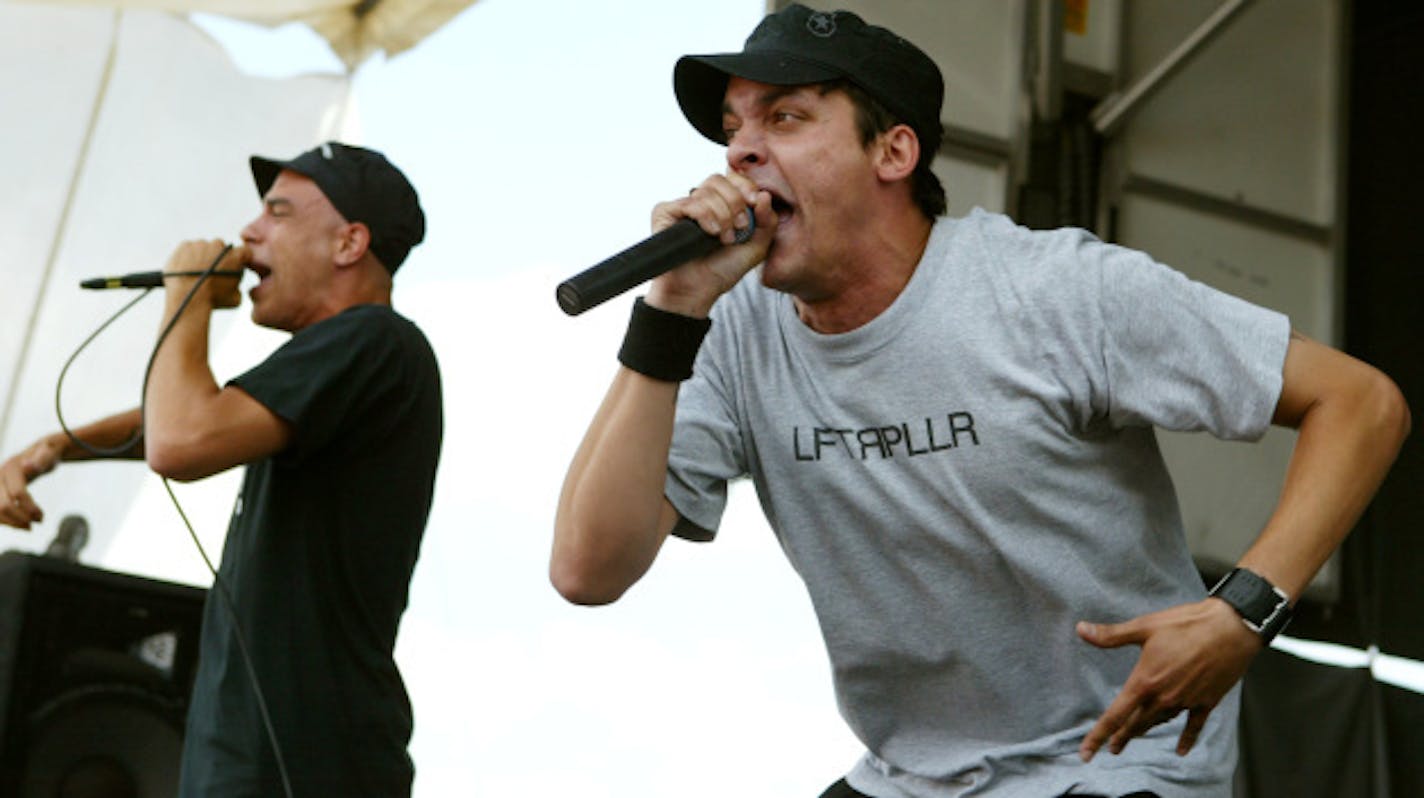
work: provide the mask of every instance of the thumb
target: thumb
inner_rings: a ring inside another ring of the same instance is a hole
[[[1130,644],[1141,644],[1144,640],[1144,635],[1135,620],[1117,624],[1103,624],[1081,621],[1075,626],[1077,634],[1085,641],[1100,648],[1115,648]]]

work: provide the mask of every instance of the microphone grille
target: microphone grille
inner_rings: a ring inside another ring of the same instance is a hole
[[[576,286],[567,281],[558,286],[556,290],[556,299],[559,306],[566,314],[571,316],[580,314],[584,309],[582,298]]]

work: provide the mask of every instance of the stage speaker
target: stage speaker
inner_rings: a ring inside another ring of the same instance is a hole
[[[176,794],[185,712],[196,666],[204,590],[101,570],[54,558],[11,551],[0,555],[0,798],[167,798]]]

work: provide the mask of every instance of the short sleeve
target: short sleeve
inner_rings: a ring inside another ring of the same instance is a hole
[[[736,410],[734,372],[727,365],[736,363],[735,322],[720,316],[737,302],[735,293],[726,296],[713,311],[714,324],[695,362],[693,376],[680,387],[664,495],[679,512],[681,519],[673,534],[690,540],[707,541],[714,537],[726,506],[728,481],[747,475],[746,459]]]
[[[293,426],[293,441],[283,457],[298,460],[328,444],[336,434],[363,428],[354,421],[384,400],[401,373],[401,351],[396,342],[395,314],[378,306],[358,306],[300,331],[262,363],[230,381]]]
[[[1283,366],[1291,328],[1287,317],[1190,279],[1138,252],[1099,243],[1099,292],[1109,416],[1116,426],[1145,422],[1176,431],[1206,431],[1224,439],[1255,440],[1267,431],[1283,386]]]
[[[1140,251],[1104,243],[1084,230],[1030,231],[1003,219],[984,217],[984,244],[1021,306],[1021,319],[1039,361],[1048,363],[1070,398],[1081,424],[1105,423],[1113,427],[1156,426],[1179,431],[1205,431],[1226,439],[1256,439],[1269,427],[1283,383],[1283,364],[1291,330],[1287,317],[1193,280]]]

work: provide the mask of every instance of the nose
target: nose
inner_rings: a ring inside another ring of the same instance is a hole
[[[262,218],[259,216],[248,223],[240,232],[240,236],[245,245],[250,245],[258,240],[259,236],[258,228]]]
[[[745,124],[730,136],[727,147],[727,158],[728,164],[733,170],[740,171],[766,162],[766,154],[764,148],[764,137],[750,124]]]

